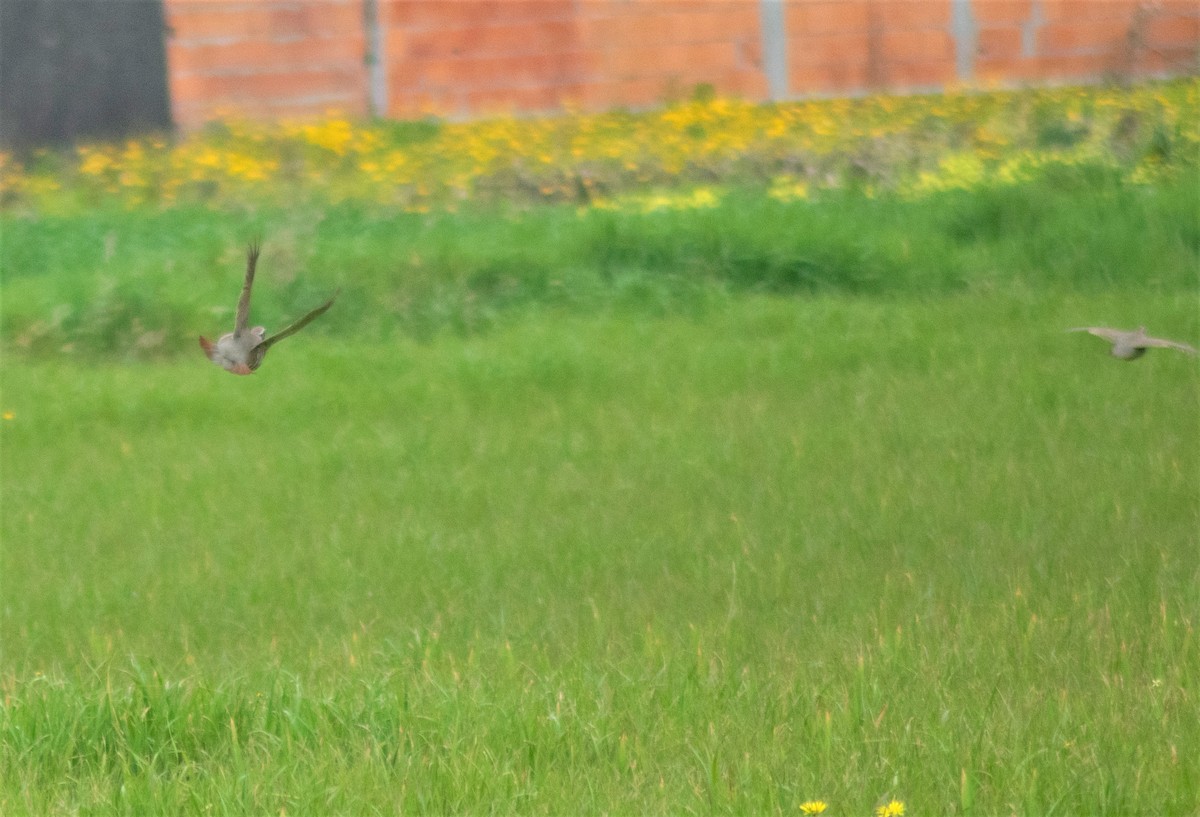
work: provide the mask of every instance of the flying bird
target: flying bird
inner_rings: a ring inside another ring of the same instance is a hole
[[[337,291],[331,298],[279,332],[264,338],[265,330],[263,326],[247,327],[249,308],[259,248],[256,243],[248,247],[246,275],[237,308],[234,332],[222,335],[215,343],[200,335],[199,344],[212,362],[237,375],[249,375],[259,368],[269,348],[279,341],[297,332],[329,309],[337,297]]]
[[[1175,349],[1195,356],[1198,350],[1187,344],[1146,335],[1146,327],[1142,326],[1135,330],[1125,330],[1103,327],[1079,327],[1066,330],[1070,332],[1084,331],[1112,343],[1111,355],[1123,360],[1133,360],[1143,355],[1148,348],[1164,348]]]

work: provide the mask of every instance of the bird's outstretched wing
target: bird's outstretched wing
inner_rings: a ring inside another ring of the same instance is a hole
[[[259,254],[259,244],[255,242],[249,245],[247,255],[247,268],[243,287],[239,299],[236,315],[234,334],[239,340],[246,331],[248,319],[252,288],[254,280],[256,264]]]
[[[1175,349],[1193,355],[1198,354],[1198,350],[1190,345],[1161,338],[1146,337],[1140,340],[1139,345],[1147,347]]]
[[[329,309],[340,294],[339,289],[329,300],[312,310],[290,325],[262,341],[256,348],[260,349],[264,352],[277,342],[299,331]]]
[[[1117,340],[1130,334],[1128,331],[1103,327],[1077,327],[1065,330],[1069,332],[1085,332],[1112,342],[1116,342]]]

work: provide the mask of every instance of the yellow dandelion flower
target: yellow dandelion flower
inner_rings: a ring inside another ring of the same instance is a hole
[[[691,209],[715,207],[718,203],[718,197],[712,188],[704,187],[695,189],[690,197],[685,197],[681,203],[682,207]]]
[[[818,800],[805,802],[800,805],[800,811],[806,815],[818,815],[826,811],[828,805],[823,801]]]
[[[889,802],[876,808],[875,814],[879,817],[902,817],[905,813],[905,807],[904,803],[893,799]]]
[[[101,175],[108,171],[113,165],[111,158],[105,153],[85,148],[80,148],[79,153],[82,158],[79,168],[80,172],[86,175],[93,176]]]
[[[303,126],[301,130],[306,140],[311,144],[329,151],[337,155],[345,154],[354,136],[351,123],[343,119],[331,119],[319,124]]]
[[[798,199],[807,199],[809,195],[808,185],[806,181],[786,176],[780,176],[773,180],[767,194],[771,198],[784,202],[794,201]]]
[[[4,420],[9,421],[15,419],[15,413],[12,411],[4,411],[0,416]]]

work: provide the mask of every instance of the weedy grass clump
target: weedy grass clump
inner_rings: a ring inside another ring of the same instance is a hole
[[[488,330],[530,310],[557,310],[585,314],[617,309],[691,315],[743,293],[801,295],[841,293],[874,297],[932,297],[1013,289],[1083,292],[1121,288],[1160,293],[1189,290],[1196,285],[1200,243],[1194,193],[1200,174],[1144,186],[1109,174],[1073,168],[1038,181],[973,191],[944,190],[914,199],[833,190],[810,200],[782,201],[748,190],[727,191],[713,206],[647,212],[548,206],[517,213],[495,209],[413,214],[349,203],[327,208],[263,210],[252,216],[182,207],[159,211],[102,210],[73,217],[8,218],[0,261],[5,271],[0,342],[13,354],[151,359],[194,353],[195,338],[232,323],[231,293],[243,272],[246,236],[262,235],[265,241],[253,321],[275,327],[341,287],[340,303],[313,331],[389,340],[401,335],[426,341],[443,333],[471,334]]]

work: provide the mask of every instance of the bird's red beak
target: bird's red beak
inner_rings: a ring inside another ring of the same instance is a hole
[[[208,358],[212,361],[214,350],[214,344],[206,338],[200,335],[199,339],[199,343]]]

